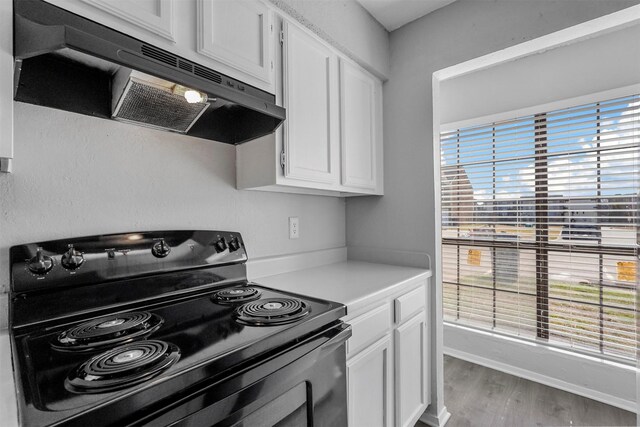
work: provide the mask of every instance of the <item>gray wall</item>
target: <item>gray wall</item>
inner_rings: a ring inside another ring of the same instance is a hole
[[[14,174],[0,174],[0,267],[0,284],[5,292],[8,288],[8,250],[11,245],[34,241],[95,234],[158,229],[227,229],[241,232],[246,241],[250,258],[345,246],[345,200],[331,197],[295,195],[235,190],[235,147],[228,145],[15,102],[15,151]],[[288,216],[298,216],[300,220],[300,239],[288,240]]]
[[[227,145],[19,103],[15,103],[15,151],[14,173],[0,175],[0,293],[8,290],[8,248],[14,244],[83,235],[137,230],[195,228],[238,230],[244,235],[250,257],[254,258],[345,246],[345,201],[338,198],[235,190],[235,147]],[[273,0],[324,37],[343,48],[358,61],[368,63],[371,70],[381,75],[389,71],[388,33],[355,1],[319,1]],[[300,217],[300,239],[288,240],[288,216]],[[0,307],[7,301],[0,296]]]
[[[381,198],[356,198],[347,200],[347,246],[397,251],[435,252],[432,166],[432,105],[431,76],[435,71],[631,6],[640,1],[604,0],[565,0],[561,1],[539,0],[518,1],[508,0],[483,1],[475,0],[459,0],[391,33],[390,38],[391,64],[389,79],[384,86],[384,151],[385,195]]]

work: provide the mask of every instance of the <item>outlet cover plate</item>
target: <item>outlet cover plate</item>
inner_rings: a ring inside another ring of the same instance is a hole
[[[289,217],[289,238],[291,239],[295,239],[299,238],[299,218],[297,217]]]

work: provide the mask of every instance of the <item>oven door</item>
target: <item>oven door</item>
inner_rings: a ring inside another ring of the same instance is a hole
[[[347,426],[346,367],[345,341],[351,336],[350,325],[339,323],[319,332],[268,358],[248,367],[228,378],[193,392],[136,424],[150,426],[187,426],[194,427],[215,426],[279,426]]]

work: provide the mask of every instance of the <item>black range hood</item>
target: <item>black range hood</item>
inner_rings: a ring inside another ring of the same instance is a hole
[[[14,84],[14,100],[102,118],[121,120],[145,126],[170,130],[188,135],[231,144],[239,144],[273,132],[285,118],[285,109],[275,104],[275,96],[210,69],[40,0],[14,0],[14,53],[15,61]],[[184,95],[185,90],[198,91],[204,99],[200,105],[188,104]]]

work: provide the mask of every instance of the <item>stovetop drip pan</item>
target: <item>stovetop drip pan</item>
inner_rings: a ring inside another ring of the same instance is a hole
[[[70,373],[65,382],[65,387],[70,391],[76,393],[99,393],[121,389],[145,381],[167,369],[179,359],[181,351],[174,345],[160,340],[146,340],[120,346],[95,356],[91,358]]]
[[[95,351],[112,347],[145,338],[161,327],[164,321],[160,316],[145,311],[116,314],[95,319],[75,326],[59,334],[57,338],[52,344],[53,348],[64,351]]]
[[[276,298],[268,298],[246,303],[236,309],[235,314],[237,321],[243,324],[254,326],[264,326],[285,324],[297,321],[310,313],[310,308],[304,301],[294,298],[289,298],[280,297]]]

